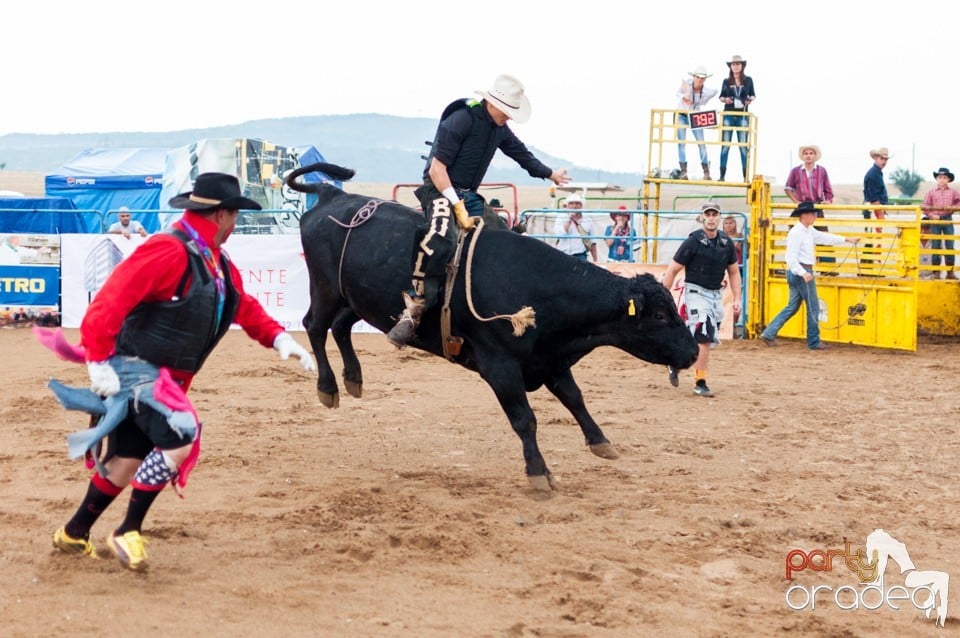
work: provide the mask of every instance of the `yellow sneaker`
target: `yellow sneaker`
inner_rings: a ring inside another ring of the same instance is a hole
[[[146,548],[147,541],[136,531],[129,531],[118,537],[112,533],[107,538],[107,545],[110,550],[123,566],[133,571],[144,571],[148,568]]]
[[[71,554],[85,554],[97,559],[96,549],[93,544],[88,540],[82,538],[76,539],[68,535],[65,531],[65,527],[61,527],[55,531],[53,538],[53,546],[63,552]]]

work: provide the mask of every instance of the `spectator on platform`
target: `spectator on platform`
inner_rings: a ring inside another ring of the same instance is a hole
[[[684,180],[688,179],[686,151],[686,134],[690,126],[689,112],[699,111],[710,99],[717,95],[718,90],[705,87],[705,81],[710,75],[703,66],[699,66],[694,71],[688,72],[689,79],[684,79],[676,94],[680,101],[677,107],[678,113],[676,118],[678,146],[678,153],[680,169],[678,179]],[[704,135],[702,128],[693,128],[692,133],[694,138],[699,142],[698,147],[700,159],[703,170],[703,180],[710,180],[709,161],[706,147],[703,143]]]
[[[821,157],[821,151],[817,145],[806,145],[799,148],[799,156],[803,163],[791,169],[785,185],[785,192],[795,204],[805,201],[817,204],[833,204],[834,195],[827,170],[822,166],[817,164]]]
[[[724,105],[721,136],[722,140],[720,155],[720,182],[725,181],[727,160],[735,127],[738,144],[742,168],[743,181],[748,181],[748,167],[749,117],[747,113],[750,104],[756,99],[753,79],[743,73],[748,62],[739,55],[735,55],[726,63],[730,71],[722,86],[719,99]]]
[[[960,207],[960,192],[948,185],[954,181],[954,175],[948,168],[942,167],[933,173],[937,186],[926,193],[922,207],[924,219],[936,221],[952,220],[953,208]],[[931,265],[940,266],[942,257],[947,268],[946,279],[956,280],[957,276],[954,270],[955,263],[954,246],[954,240],[938,238],[932,240],[930,248],[935,251],[946,250],[947,254],[942,256],[936,252],[931,255]],[[947,223],[939,223],[926,226],[928,234],[949,237],[954,235],[954,225]],[[920,276],[926,279],[939,278],[939,271],[929,271]]]
[[[882,172],[891,156],[886,146],[870,151],[870,155],[874,163],[864,176],[863,187],[864,203],[875,205],[887,205],[889,201],[886,187]],[[885,211],[881,209],[874,209],[873,214],[877,219],[885,219]],[[863,210],[863,219],[871,219],[871,210]]]

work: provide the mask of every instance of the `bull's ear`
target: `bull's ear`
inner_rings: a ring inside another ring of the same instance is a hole
[[[642,295],[634,295],[627,300],[627,316],[635,316],[639,315],[643,308],[643,299]]]

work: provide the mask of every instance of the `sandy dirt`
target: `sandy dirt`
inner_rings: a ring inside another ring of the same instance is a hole
[[[758,342],[727,342],[714,352],[710,385],[719,395],[711,400],[693,396],[691,374],[684,371],[678,390],[667,384],[666,371],[606,347],[573,368],[593,414],[622,456],[613,462],[590,455],[573,419],[545,389],[532,394],[542,452],[560,484],[555,493],[535,493],[524,478],[520,445],[490,391],[478,376],[428,354],[394,350],[381,335],[356,335],[366,381],[362,400],[343,395],[339,410],[317,405],[314,377],[236,332],[229,334],[198,377],[190,393],[206,425],[203,455],[182,500],[169,490],[160,496],[145,524],[152,566],[147,574],[129,573],[112,560],[61,555],[51,548],[51,533],[71,515],[86,488],[88,472],[66,456],[65,434],[86,426],[84,417],[61,409],[44,386],[50,377],[86,386],[85,369],[56,360],[23,329],[0,329],[6,399],[0,408],[0,634],[8,637],[176,635],[235,636],[821,636],[943,636],[960,634],[960,600],[950,591],[950,614],[942,630],[911,607],[842,611],[823,593],[815,610],[792,611],[786,604],[785,558],[789,551],[863,547],[868,533],[881,527],[905,544],[917,568],[960,576],[956,515],[960,469],[956,384],[960,343],[924,340],[916,353],[845,347],[814,353],[795,340],[771,349]],[[839,560],[832,572],[801,571],[791,584],[857,584]],[[98,544],[122,516],[126,492],[93,529]],[[888,587],[905,579],[892,562],[885,573]]]

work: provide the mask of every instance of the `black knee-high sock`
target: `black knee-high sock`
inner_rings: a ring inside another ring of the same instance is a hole
[[[130,531],[141,531],[142,524],[149,509],[160,492],[159,490],[146,490],[134,488],[132,491],[130,500],[125,519],[115,531],[116,535],[121,535]]]
[[[101,487],[95,479],[89,483],[87,493],[77,511],[66,525],[65,530],[70,537],[89,539],[91,528],[105,510],[115,499],[122,489],[114,486],[101,478]],[[108,490],[114,493],[106,493],[104,489]]]

